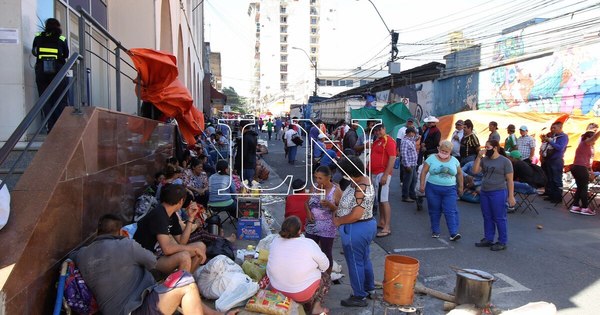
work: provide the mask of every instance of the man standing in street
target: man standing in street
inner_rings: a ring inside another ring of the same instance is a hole
[[[242,143],[242,147],[240,151],[237,151],[242,153],[241,157],[242,165],[242,176],[241,180],[247,180],[249,184],[251,183],[254,178],[256,170],[256,155],[257,141],[258,135],[249,125],[248,127],[248,122],[244,121],[241,125],[243,132]]]
[[[272,136],[273,128],[274,125],[270,118],[266,124],[268,136],[268,140],[270,141]]]
[[[418,161],[420,165],[422,161],[426,160],[429,155],[437,153],[441,137],[441,131],[435,126],[439,121],[435,116],[429,116],[424,119],[427,127],[423,133],[420,144],[420,152]]]
[[[414,128],[414,122],[413,118],[408,118],[404,126],[398,129],[398,131],[396,137],[396,145],[397,151],[398,149],[397,155],[400,159],[400,164],[402,161],[402,156],[400,153],[401,143],[405,136],[407,128]],[[400,168],[400,181],[403,182],[404,172],[404,168]]]
[[[418,156],[416,148],[416,129],[410,127],[405,130],[405,135],[401,142],[401,146],[400,153],[402,168],[404,171],[404,176],[402,180],[402,202],[414,202],[416,199],[416,190],[415,192],[417,177],[417,160]]]
[[[528,163],[532,163],[535,152],[536,143],[534,138],[528,135],[528,126],[522,125],[519,130],[521,136],[517,140],[517,149],[520,151],[523,161]]]
[[[541,136],[542,144],[540,150],[540,156],[542,163],[542,168],[546,172],[547,182],[545,193],[547,197],[543,199],[554,203],[558,203],[562,201],[562,176],[564,165],[564,154],[569,140],[567,135],[562,130],[563,123],[559,122],[554,122],[551,127],[551,132],[549,135],[543,134]]]
[[[461,166],[463,166],[470,161],[474,161],[479,153],[480,148],[480,144],[478,138],[473,131],[474,126],[471,120],[468,119],[464,121],[464,135],[461,141],[460,146]]]
[[[380,216],[378,226],[382,229],[377,233],[377,237],[385,237],[391,235],[391,207],[389,201],[389,192],[391,177],[396,156],[396,144],[393,138],[386,134],[386,129],[382,123],[373,127],[373,133],[378,137],[371,146],[370,163],[370,170],[372,174],[372,182],[374,186],[374,190],[376,195],[375,202],[379,204]]]
[[[464,124],[463,120],[457,120],[455,124],[455,130],[452,135],[451,140],[451,141],[453,145],[452,154],[456,159],[460,161],[460,143],[464,135],[464,130],[463,132]]]
[[[286,143],[287,151],[288,163],[292,165],[295,164],[296,156],[298,147],[297,146],[292,140],[293,137],[298,134],[293,125],[290,125],[290,128],[286,131],[284,135],[284,139]]]
[[[515,135],[515,125],[511,124],[509,124],[507,128],[508,137],[506,139],[504,148],[507,153],[517,149],[517,139]]]
[[[279,140],[279,133],[282,127],[282,122],[280,117],[277,117],[275,120],[275,140]]]
[[[497,122],[493,121],[491,121],[488,126],[489,130],[490,130],[490,134],[488,138],[488,141],[490,141],[494,140],[500,142],[500,136],[497,130],[498,129],[498,125]]]

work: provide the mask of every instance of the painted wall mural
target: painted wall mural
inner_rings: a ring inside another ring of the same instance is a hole
[[[471,73],[471,74],[452,77],[435,81],[434,105],[431,111],[432,115],[441,116],[463,111],[473,110],[477,109],[478,95],[478,85],[479,80],[478,73]]]
[[[597,53],[600,45],[582,47],[575,47],[555,52],[553,55],[484,71],[479,74],[479,98],[478,109],[501,111],[506,110],[528,112],[552,113],[559,112],[600,116],[600,59]],[[499,40],[494,47],[494,61],[508,60],[523,55],[523,44],[518,37],[510,37]]]
[[[435,115],[434,100],[434,85],[433,80],[416,84],[394,88],[391,97],[392,103],[405,102],[404,99],[408,99],[408,108],[415,119],[420,120],[430,115]]]

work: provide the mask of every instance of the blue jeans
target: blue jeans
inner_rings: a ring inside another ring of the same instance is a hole
[[[498,230],[498,242],[502,244],[507,244],[507,206],[506,204],[508,192],[505,188],[504,190],[488,191],[480,191],[480,201],[484,224],[484,235],[487,240],[491,242],[494,242],[496,230]]]
[[[427,182],[425,188],[425,192],[427,200],[427,205],[429,214],[432,233],[440,234],[440,224],[441,214],[443,213],[445,218],[448,230],[451,236],[458,233],[459,223],[459,216],[457,208],[457,190],[455,185],[451,186],[445,186],[437,185]]]
[[[255,168],[251,169],[246,169],[245,167],[242,171],[242,177],[241,179],[242,181],[247,179],[248,181],[248,185],[250,186],[252,185],[252,181],[254,178],[256,170]]]
[[[299,148],[295,145],[288,147],[288,162],[292,164],[293,163],[295,162],[296,158],[297,150]]]
[[[546,174],[547,180],[545,191],[549,198],[555,201],[562,200],[562,176],[564,165],[564,161],[561,159],[556,159],[552,160],[545,160],[542,164],[542,168]]]
[[[364,221],[360,221],[349,224],[344,224],[339,227],[339,232],[344,254],[348,267],[348,273],[352,290],[354,296],[362,298],[366,297],[369,291],[375,290],[373,267],[370,258],[370,244],[375,237],[377,229],[375,220],[371,219]]]
[[[416,166],[410,166],[410,170],[401,166],[404,171],[402,181],[402,198],[405,199],[410,197],[412,199],[416,199],[416,193],[415,189],[416,187],[417,175]]]
[[[514,191],[519,193],[528,194],[536,194],[537,192],[537,190],[528,184],[523,182],[514,181]]]

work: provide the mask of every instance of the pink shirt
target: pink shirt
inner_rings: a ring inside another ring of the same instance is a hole
[[[585,166],[585,167],[590,168],[591,166],[591,160],[593,152],[593,146],[591,145],[586,144],[584,141],[580,141],[575,153],[575,159],[574,157],[573,165]]]

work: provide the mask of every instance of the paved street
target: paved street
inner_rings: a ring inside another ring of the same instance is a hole
[[[493,252],[486,248],[476,248],[473,244],[482,238],[483,228],[479,205],[459,202],[459,207],[462,239],[457,242],[448,242],[448,232],[442,219],[442,238],[433,240],[430,236],[429,219],[426,211],[418,212],[414,204],[401,202],[399,178],[395,173],[391,193],[393,220],[392,233],[389,237],[378,239],[372,246],[372,257],[376,272],[376,280],[383,281],[384,257],[386,253],[397,253],[417,258],[420,262],[419,281],[430,288],[449,293],[453,291],[456,276],[449,266],[479,269],[493,274],[498,278],[493,287],[492,303],[502,309],[510,309],[535,301],[545,301],[555,303],[561,314],[597,314],[600,304],[596,294],[600,289],[600,217],[589,217],[570,214],[563,205],[555,206],[539,199],[535,203],[540,215],[532,212],[509,214],[509,246],[507,251]],[[273,140],[269,144],[269,154],[264,158],[272,169],[270,178],[263,187],[274,187],[287,175],[304,176],[303,159],[305,150],[298,150],[298,165],[290,166],[284,158],[282,142]],[[369,308],[352,310],[339,306],[339,300],[348,296],[351,292],[346,276],[342,284],[333,286],[326,305],[332,310],[332,314],[392,314],[400,312],[378,301]],[[417,296],[415,300],[415,306],[421,307],[425,314],[444,314],[441,301],[425,296]],[[283,217],[283,203],[277,202],[265,206],[279,223]],[[344,260],[340,252],[340,244],[336,241],[334,258],[343,265]],[[260,137],[266,140],[266,132]]]

